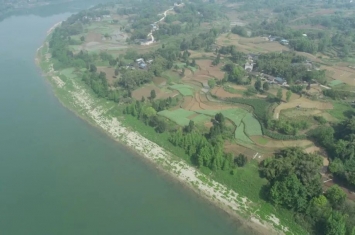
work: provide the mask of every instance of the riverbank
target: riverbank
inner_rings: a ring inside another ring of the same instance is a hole
[[[54,71],[49,52],[46,43],[37,51],[37,61],[41,68],[45,76],[52,84],[56,95],[63,105],[75,112],[79,116],[102,129],[116,140],[124,144],[134,150],[143,157],[156,165],[161,169],[167,172],[175,178],[206,198],[238,220],[243,222],[246,226],[251,228],[258,234],[282,234],[287,232],[288,228],[281,226],[278,218],[271,214],[266,216],[267,220],[261,218],[253,206],[253,202],[247,198],[241,196],[236,192],[227,188],[223,185],[211,179],[183,161],[175,157],[170,153],[155,143],[149,140],[136,131],[132,131],[132,128],[124,125],[121,121],[107,113],[115,104],[107,101],[103,102],[98,98],[78,79],[62,79],[62,74],[58,71]]]

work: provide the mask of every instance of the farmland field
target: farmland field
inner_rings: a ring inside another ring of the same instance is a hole
[[[226,117],[226,118],[230,120],[237,126],[239,126],[240,125],[242,120],[248,113],[246,110],[242,109],[227,109],[229,110],[224,110],[220,112]]]
[[[178,91],[184,96],[193,96],[194,92],[194,90],[191,86],[183,84],[177,84],[170,86],[170,88]]]
[[[244,124],[242,123],[241,122],[240,126],[237,127],[235,133],[235,139],[244,143],[251,144],[253,144],[253,141],[245,134],[244,129]]]
[[[250,113],[249,113],[243,118],[243,122],[245,125],[245,133],[249,136],[261,136],[262,134],[262,130],[259,121]]]
[[[194,114],[195,114],[195,112],[182,109],[177,109],[172,111],[166,110],[159,112],[158,111],[158,115],[165,117],[171,120],[181,126],[185,126],[189,124],[190,120],[188,117]]]

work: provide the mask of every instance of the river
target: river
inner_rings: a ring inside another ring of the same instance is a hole
[[[158,235],[185,234],[189,235],[200,234],[206,235],[221,234],[246,234],[230,219],[223,213],[179,184],[159,172],[155,168],[112,140],[98,129],[91,126],[63,107],[53,94],[50,85],[42,76],[34,61],[36,50],[45,39],[47,30],[55,23],[65,19],[70,15],[69,11],[83,9],[91,5],[87,2],[74,5],[66,4],[46,7],[46,14],[41,16],[27,15],[10,17],[0,23],[0,183],[0,233],[6,235],[84,235],[137,234]]]

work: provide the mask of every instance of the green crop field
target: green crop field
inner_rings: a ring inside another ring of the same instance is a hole
[[[239,141],[244,142],[242,143],[253,144],[253,141],[245,134],[244,129],[244,124],[242,123],[241,122],[240,126],[237,127],[235,133],[235,138]]]
[[[242,109],[227,109],[229,110],[224,110],[221,112],[226,118],[230,120],[237,126],[239,126],[240,125],[242,120],[248,112],[246,110]]]
[[[243,122],[245,126],[245,133],[249,136],[251,136],[262,135],[262,131],[261,126],[258,120],[250,113],[249,113],[243,118]]]
[[[194,92],[194,90],[191,86],[183,84],[177,84],[170,86],[170,88],[178,91],[184,96],[193,96]]]
[[[158,112],[158,115],[165,117],[176,123],[181,126],[185,126],[189,124],[190,120],[188,117],[194,114],[195,114],[195,112],[186,110],[184,109],[178,109],[176,110],[171,111],[167,110],[164,110],[160,112]]]
[[[193,118],[192,120],[196,123],[203,123],[208,121],[212,118],[203,114],[199,114],[199,115]]]

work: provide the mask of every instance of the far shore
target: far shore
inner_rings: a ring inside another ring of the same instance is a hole
[[[104,116],[105,111],[102,107],[95,105],[96,100],[89,93],[86,89],[74,80],[69,81],[73,90],[67,90],[66,83],[59,78],[59,72],[54,70],[52,64],[48,72],[43,72],[43,74],[53,86],[55,94],[63,105],[71,110],[81,118],[98,127],[115,140],[123,144],[149,162],[153,164],[158,168],[194,191],[227,213],[234,219],[240,223],[242,228],[250,230],[252,234],[258,234],[262,235],[269,234],[283,234],[288,231],[288,227],[284,227],[279,224],[279,219],[272,214],[268,215],[268,220],[261,219],[255,212],[251,212],[249,205],[253,203],[248,198],[240,196],[238,193],[213,180],[199,172],[196,168],[192,167],[182,160],[179,160],[170,153],[155,143],[142,136],[141,134],[122,124],[117,118]],[[42,45],[37,51],[36,62],[39,67],[41,61],[51,62],[47,51],[45,56],[41,56],[41,52],[45,47]],[[48,36],[63,22],[58,22],[47,31]],[[66,103],[62,98],[64,93],[71,100],[71,104]],[[55,91],[62,90],[61,96]],[[244,217],[240,215],[247,215],[247,218]]]

